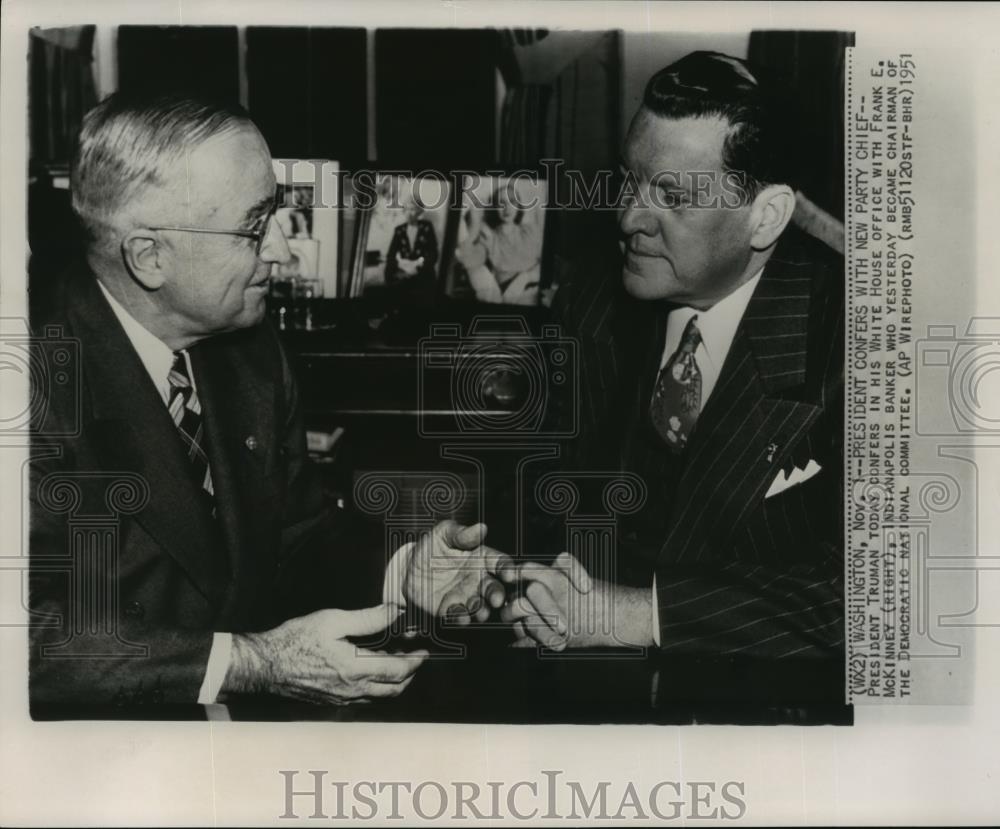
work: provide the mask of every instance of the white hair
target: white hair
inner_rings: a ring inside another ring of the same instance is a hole
[[[214,136],[252,124],[248,115],[241,107],[179,95],[137,97],[115,93],[86,113],[71,171],[72,206],[92,245],[113,244],[121,230],[120,219],[125,208],[150,187],[165,185],[168,169],[188,151]]]

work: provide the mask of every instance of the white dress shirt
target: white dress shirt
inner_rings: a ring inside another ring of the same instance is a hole
[[[751,279],[707,310],[703,311],[688,307],[676,307],[668,315],[663,354],[660,363],[661,369],[666,365],[678,348],[685,328],[692,317],[696,317],[696,325],[701,335],[701,342],[695,352],[695,358],[702,380],[700,407],[699,412],[703,410],[716,384],[739,325],[763,272],[762,267]],[[656,646],[660,644],[659,619],[655,571],[652,591],[653,635]],[[650,398],[655,390],[650,389]]]
[[[702,340],[695,353],[695,359],[701,374],[702,381],[700,410],[703,409],[714,388],[742,317],[762,274],[762,268],[748,281],[706,311],[701,311],[688,307],[677,307],[668,314],[663,354],[660,363],[661,370],[677,350],[685,328],[692,317],[697,317],[696,324]]]
[[[173,365],[174,354],[167,345],[138,322],[110,293],[99,280],[99,286],[158,391],[166,407],[170,394],[169,373]],[[232,634],[227,632],[215,632],[204,679],[199,691],[198,703],[208,705],[216,702],[230,664],[232,645]],[[384,601],[405,605],[402,595],[402,581],[412,544],[406,544],[395,554],[387,570],[383,588]],[[193,389],[197,394],[197,386],[187,350],[181,350],[187,362],[188,373]]]

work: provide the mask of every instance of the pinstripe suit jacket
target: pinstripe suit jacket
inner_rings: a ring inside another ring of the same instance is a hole
[[[668,307],[626,298],[617,278],[583,286],[562,300],[565,326],[579,338],[581,366],[580,435],[570,456],[584,467],[635,471],[645,479],[651,495],[637,520],[620,525],[619,570],[647,583],[655,571],[662,650],[677,653],[739,654],[768,658],[837,655],[843,646],[842,428],[843,424],[843,262],[806,238],[783,238],[767,265],[740,324],[714,389],[681,460],[670,454],[649,427],[647,413],[663,347]],[[822,468],[818,474],[769,498],[765,496],[776,476],[795,467],[803,470],[812,459]]]

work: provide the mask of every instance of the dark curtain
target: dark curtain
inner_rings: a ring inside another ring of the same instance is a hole
[[[803,146],[800,188],[807,198],[840,221],[844,216],[844,154],[845,150],[844,91],[845,47],[854,46],[855,36],[850,32],[806,31],[753,31],[750,38],[748,57],[751,62],[767,67],[783,76],[794,93],[800,116],[800,139]]]
[[[362,28],[248,26],[246,32],[246,65],[249,112],[267,140],[273,156],[281,158],[337,159],[346,170],[360,166],[366,158],[367,105],[366,100],[366,31]]]
[[[500,66],[507,89],[503,103],[500,142],[500,162],[509,167],[536,167],[543,158],[561,158],[570,167],[581,169],[600,169],[617,156],[617,135],[620,105],[619,84],[619,32],[538,32],[529,38],[523,30],[502,32]]]
[[[425,167],[443,169],[474,169],[488,167],[495,157],[495,76],[497,64],[497,39],[494,31],[483,29],[378,29],[375,34],[375,129],[377,160],[382,167],[405,169]]]
[[[508,90],[503,101],[501,117],[501,138],[500,157],[510,168],[519,166],[516,160],[534,159],[535,163],[545,155],[544,149],[547,108],[552,95],[552,88],[547,85],[520,85]]]
[[[54,179],[64,179],[84,114],[98,102],[92,63],[95,25],[62,28],[32,29],[29,34],[28,118],[29,132],[28,223],[29,266],[28,296],[32,318],[37,318],[47,301],[50,278],[78,254],[81,242],[79,230],[72,215],[68,188],[53,186]]]
[[[68,163],[84,113],[96,104],[96,90],[92,64],[95,25],[32,30],[29,35],[29,111],[30,159],[37,164]]]
[[[616,170],[619,145],[618,129],[621,111],[620,80],[620,33],[616,31],[567,31],[557,32],[510,30],[502,33],[500,65],[506,87],[501,116],[500,163],[508,169],[538,168],[543,159],[558,159],[564,162],[563,170],[577,170],[588,185],[602,170]],[[579,276],[580,271],[616,267],[617,235],[613,210],[549,209],[546,219],[547,246],[543,262],[543,283],[563,284]],[[564,175],[558,182],[549,181],[549,192],[564,200],[570,188]]]
[[[131,94],[193,93],[235,103],[239,101],[238,26],[168,26],[120,25],[117,35],[118,73],[120,91]]]

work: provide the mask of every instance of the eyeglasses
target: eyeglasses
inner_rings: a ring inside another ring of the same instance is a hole
[[[151,226],[147,229],[161,231],[173,231],[219,235],[229,235],[253,239],[255,255],[259,257],[270,226],[270,222],[274,215],[278,206],[276,201],[267,214],[261,217],[252,229],[221,229],[184,226]]]

